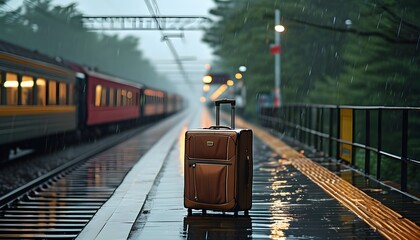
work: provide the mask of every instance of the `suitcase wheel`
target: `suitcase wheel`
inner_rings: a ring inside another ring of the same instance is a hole
[[[192,209],[188,208],[188,216],[191,216],[192,214]]]

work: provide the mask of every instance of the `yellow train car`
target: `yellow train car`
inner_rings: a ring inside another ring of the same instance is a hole
[[[75,131],[77,124],[75,90],[76,81],[75,72],[68,68],[58,60],[50,58],[44,55],[1,41],[0,42],[0,149],[2,158],[7,158],[7,152],[12,148],[22,146],[29,147],[38,143],[37,139],[48,136],[62,134],[69,131]]]

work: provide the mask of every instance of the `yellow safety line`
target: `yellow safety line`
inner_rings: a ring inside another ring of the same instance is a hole
[[[52,106],[0,106],[0,116],[6,116],[27,115],[35,115],[39,114],[58,113],[71,112],[75,112],[76,108],[74,105],[66,105],[56,106],[50,105]]]
[[[388,239],[420,239],[420,227],[408,219],[382,204],[381,202],[371,197],[330,171],[323,167],[319,164],[307,158],[302,154],[296,151],[285,143],[262,129],[243,120],[237,116],[236,123],[239,128],[245,128],[252,129],[255,135],[262,140],[268,145],[277,153],[283,157],[289,159],[292,165],[318,185],[325,191],[340,202],[340,203],[353,212],[375,230]],[[222,113],[223,118],[229,118],[227,114]]]

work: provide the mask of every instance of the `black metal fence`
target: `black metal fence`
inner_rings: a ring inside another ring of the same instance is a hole
[[[272,129],[279,133],[307,146],[321,152],[326,156],[344,160],[379,180],[395,184],[403,191],[420,193],[420,163],[418,159],[420,155],[420,108],[400,107],[373,107],[293,104],[284,106],[280,108],[261,108],[259,114],[260,123],[264,126]]]

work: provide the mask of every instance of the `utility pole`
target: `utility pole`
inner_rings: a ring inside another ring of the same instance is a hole
[[[281,45],[280,33],[279,31],[275,31],[275,46],[279,48],[279,52],[277,54],[273,54],[275,55],[275,65],[274,70],[275,78],[274,99],[274,107],[277,108],[281,106],[281,96],[280,92],[281,74],[281,60],[280,56],[281,52]],[[275,13],[275,26],[280,26],[280,10],[276,8]]]

